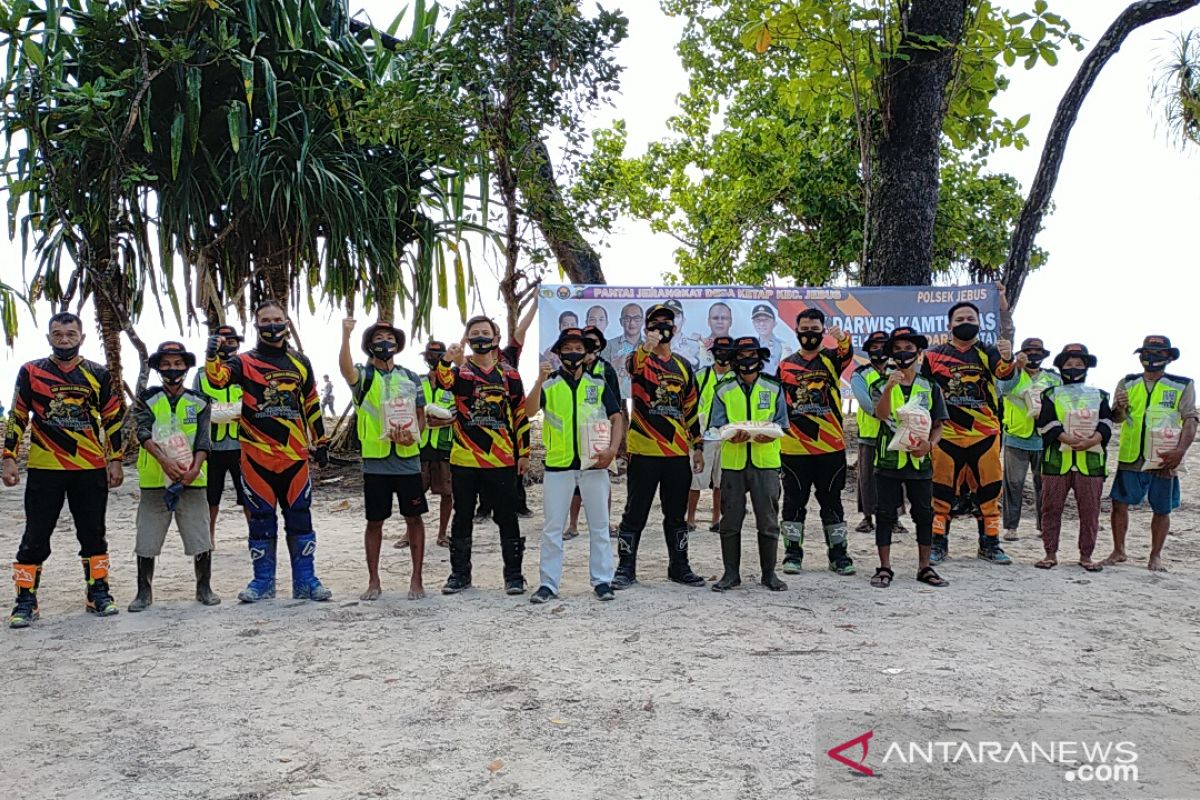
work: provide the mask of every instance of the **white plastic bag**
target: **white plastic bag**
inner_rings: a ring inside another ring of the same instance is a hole
[[[1175,409],[1152,407],[1146,410],[1143,471],[1157,470],[1163,467],[1161,454],[1178,449],[1182,436],[1182,419]]]
[[[375,379],[383,381],[381,392],[380,417],[380,440],[393,441],[394,430],[409,431],[416,441],[421,437],[416,415],[416,398],[419,387],[401,374],[393,374],[376,373]]]
[[[425,406],[426,416],[441,420],[451,420],[456,416],[456,412],[454,408],[447,408],[434,404],[430,403]]]
[[[220,403],[213,402],[210,407],[210,420],[212,424],[228,424],[240,420],[241,402]]]
[[[1071,384],[1056,390],[1056,398],[1067,410],[1066,419],[1061,420],[1066,434],[1083,438],[1091,437],[1096,431],[1100,420],[1101,392],[1093,387],[1077,384]],[[1103,453],[1103,448],[1098,444],[1087,449],[1087,452]],[[1060,444],[1061,452],[1071,452],[1073,448]]]
[[[173,461],[182,469],[187,469],[191,467],[193,455],[191,445],[178,423],[178,419],[173,414],[168,421],[155,421],[153,440],[158,447],[169,459]]]
[[[743,422],[729,423],[719,429],[719,437],[723,442],[733,438],[738,432],[744,432],[753,437],[761,435],[776,439],[782,438],[785,434],[778,424],[771,422],[760,422],[747,421]]]
[[[1027,387],[1018,394],[1018,398],[1025,408],[1029,417],[1036,420],[1041,413],[1042,403],[1042,397],[1045,387],[1035,383]]]
[[[580,464],[581,469],[590,469],[596,465],[601,454],[607,451],[611,444],[612,427],[611,421],[596,407],[591,414],[584,418],[577,420]]]
[[[912,452],[926,445],[929,441],[932,424],[931,412],[923,406],[920,400],[921,395],[915,394],[895,412],[899,424],[888,446],[888,451]]]

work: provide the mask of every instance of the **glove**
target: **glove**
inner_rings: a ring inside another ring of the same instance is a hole
[[[220,341],[222,337],[214,334],[208,338],[205,353],[207,359],[212,359],[216,357],[218,353]]]
[[[329,466],[329,461],[328,446],[322,445],[315,448],[313,455],[314,459],[318,465],[323,468]]]

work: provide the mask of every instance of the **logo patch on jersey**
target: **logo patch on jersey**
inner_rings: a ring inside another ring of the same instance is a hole
[[[91,387],[65,384],[49,387],[53,396],[47,405],[46,422],[55,427],[78,431],[91,429],[91,422],[89,412],[89,399],[92,395]]]
[[[477,384],[472,405],[471,425],[493,429],[501,429],[507,427],[508,422],[507,407],[507,394],[504,384]]]
[[[265,385],[262,406],[257,413],[257,417],[283,418],[295,420],[301,418],[299,399],[301,376],[294,371],[280,370],[264,374]]]
[[[660,378],[649,412],[652,415],[669,417],[675,419],[682,419],[684,415],[683,410],[683,404],[685,384],[683,379],[678,375],[663,373]]]
[[[946,394],[946,401],[950,404],[960,407],[981,408],[986,405],[986,398],[987,374],[982,366],[970,364],[950,366],[951,376],[947,384]]]
[[[812,414],[821,415],[830,412],[829,399],[829,378],[827,373],[823,371],[814,371],[801,376],[800,381],[792,387],[793,397],[792,414]]]

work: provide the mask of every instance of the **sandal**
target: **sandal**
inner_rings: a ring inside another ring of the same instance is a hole
[[[1041,569],[1051,569],[1057,565],[1057,561],[1050,558],[1046,558],[1034,563],[1034,567]]]
[[[1098,572],[1103,571],[1103,564],[1091,561],[1084,562],[1082,561],[1078,563],[1082,568],[1089,572]]]
[[[948,581],[940,577],[930,565],[919,570],[917,574],[917,581],[935,587],[944,587],[949,585]]]
[[[870,579],[870,583],[873,587],[880,588],[888,588],[894,579],[894,571],[889,568],[880,566],[876,570],[874,576]]]

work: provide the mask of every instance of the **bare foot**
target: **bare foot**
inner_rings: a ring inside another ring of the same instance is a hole
[[[1150,559],[1148,563],[1148,568],[1150,571],[1161,572],[1167,572],[1168,570],[1162,562],[1161,556],[1155,556]]]
[[[1127,558],[1124,552],[1114,550],[1108,557],[1104,559],[1103,563],[1110,566],[1113,565],[1126,562]]]
[[[393,546],[396,549],[403,549],[409,547],[407,536],[403,536],[403,537],[396,541]]]
[[[416,580],[410,581],[410,587],[407,595],[409,600],[417,600],[424,599],[426,596],[422,581]]]
[[[437,546],[445,548],[449,546],[449,542],[448,538],[446,534],[439,534],[436,542]]]
[[[382,592],[380,585],[377,583],[373,583],[368,586],[367,590],[360,595],[360,600],[367,601],[373,601],[378,600]]]
[[[1089,558],[1081,558],[1079,562],[1078,562],[1081,567],[1087,571],[1092,572],[1098,572],[1103,570],[1103,565],[1094,561]]]

